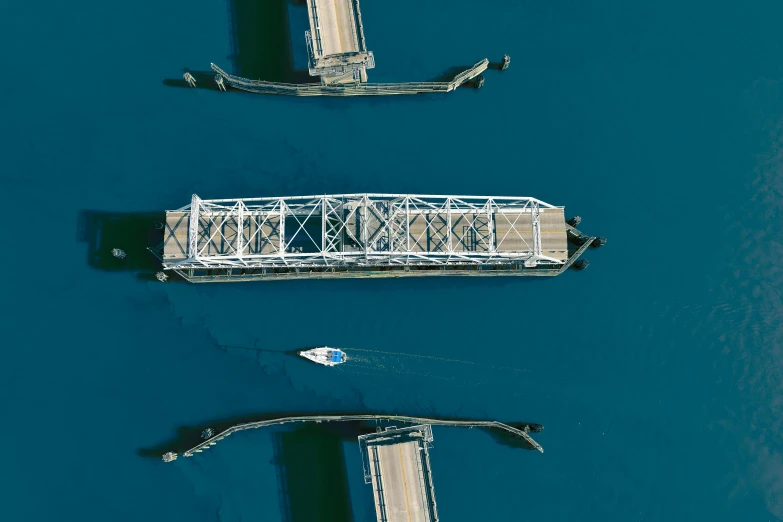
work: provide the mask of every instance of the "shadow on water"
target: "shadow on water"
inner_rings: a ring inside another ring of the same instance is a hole
[[[265,421],[297,416],[334,415],[388,415],[384,413],[332,411],[321,411],[316,413],[310,412],[283,412],[263,414],[251,414],[215,420],[201,426],[181,426],[176,430],[176,434],[173,438],[154,447],[138,449],[137,454],[142,457],[160,459],[163,454],[170,451],[181,453],[190,449],[203,442],[201,434],[205,428],[211,427],[216,435],[231,427],[241,424]],[[308,423],[304,426],[311,425],[330,430],[334,433],[339,434],[342,440],[355,440],[359,435],[374,432],[378,426],[389,425],[388,421],[368,420],[370,421],[345,421],[326,423]],[[532,449],[526,441],[496,429],[477,428],[491,433],[497,442],[516,447]],[[395,413],[389,415],[424,417],[432,419],[456,421],[464,421],[477,420],[460,417],[448,417],[437,415],[431,412],[415,412],[403,414]],[[526,425],[530,427],[531,433],[542,430],[543,426],[537,424],[525,422],[508,423],[508,425],[521,429]]]
[[[502,60],[497,62],[490,61],[488,64],[488,69],[501,71],[503,70],[502,66],[503,66]]]
[[[301,350],[283,350],[285,351],[259,348],[255,346],[222,345],[218,345],[218,347],[226,351],[234,349],[247,351],[254,352],[264,352],[281,354],[289,356],[297,356]],[[304,350],[309,348],[303,348]]]
[[[473,66],[473,64],[468,65],[453,66],[446,69],[440,74],[434,78],[427,81],[434,82],[451,82],[459,74],[463,72]]]
[[[306,68],[307,53],[304,34],[305,29],[309,27],[306,0],[226,0],[228,13],[231,54],[227,57],[231,66],[229,73],[248,79],[288,83],[319,83],[319,78],[310,76]],[[182,72],[190,72],[196,81],[197,87],[218,90],[214,80],[215,74],[211,71],[194,71],[184,68]],[[473,65],[449,67],[440,75],[428,81],[437,82],[449,82],[457,75]],[[164,85],[172,87],[190,88],[183,78],[162,80]],[[489,68],[500,69],[500,62],[492,62]],[[473,87],[473,82],[467,82],[460,87]]]
[[[295,35],[291,33],[291,15],[298,19],[293,21],[306,23],[307,17],[306,4],[304,0],[227,0],[232,55],[229,57],[235,74],[247,78],[277,82],[300,83],[313,81],[306,70],[295,70],[292,37],[300,38],[304,43],[304,33]]]
[[[216,74],[212,71],[195,71],[188,69],[183,69],[183,73],[188,72],[191,74],[196,82],[196,87],[200,89],[204,89],[216,91],[220,91],[215,81],[214,82]],[[170,87],[191,88],[191,86],[182,78],[178,79],[164,79],[163,84]]]
[[[497,429],[492,429],[490,430],[486,430],[495,441],[497,443],[505,446],[532,450],[536,449],[531,444],[521,437],[510,432]],[[510,426],[524,431],[525,427],[527,426],[532,437],[535,439],[536,433],[543,431],[543,426],[538,424],[530,423],[506,423]]]
[[[361,433],[354,428],[347,426],[311,424],[296,427],[291,431],[275,433],[274,440],[275,462],[278,473],[279,489],[282,498],[280,503],[284,520],[288,522],[349,521],[353,520],[343,441],[348,440],[354,442]]]
[[[160,261],[146,248],[155,246],[163,241],[163,230],[159,228],[165,220],[164,213],[115,213],[84,210],[79,213],[77,233],[77,241],[88,243],[87,262],[93,268],[110,271],[123,271],[154,272],[161,269]],[[115,248],[123,249],[127,255],[123,260],[113,256],[112,251]]]
[[[95,269],[114,272],[127,271],[135,272],[140,281],[156,281],[155,274],[162,269],[161,262],[147,249],[160,244],[163,240],[163,230],[159,228],[165,220],[165,215],[159,212],[143,213],[115,213],[87,210],[83,210],[78,214],[77,241],[87,243],[87,264]],[[116,248],[121,249],[127,254],[123,259],[116,258],[111,251]],[[168,282],[185,281],[173,272],[166,272],[169,277]]]
[[[249,79],[289,83],[298,83],[319,82],[317,78],[311,77],[306,69],[298,69],[295,64],[292,38],[299,38],[304,49],[304,28],[308,23],[306,4],[305,0],[226,0],[229,22],[229,34],[231,53],[228,57],[231,67],[229,73]],[[183,68],[183,72],[190,72],[196,81],[197,87],[218,90],[214,80],[215,73],[211,71],[193,71]],[[164,79],[162,84],[173,87],[190,87],[183,79]],[[292,34],[291,25],[302,28],[301,34]],[[306,52],[297,49],[302,60],[306,59]],[[216,58],[215,63],[221,65]]]

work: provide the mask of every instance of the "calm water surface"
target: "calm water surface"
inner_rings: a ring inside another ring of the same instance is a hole
[[[783,193],[783,43],[780,2],[659,2],[639,7],[623,2],[436,1],[361,2],[368,45],[376,54],[375,81],[427,80],[453,67],[510,53],[513,66],[503,73],[489,70],[485,87],[444,96],[371,99],[288,99],[173,87],[185,67],[205,71],[210,62],[275,79],[304,64],[304,10],[275,0],[117,3],[7,2],[0,6],[5,76],[0,85],[0,145],[4,221],[0,385],[1,440],[6,451],[0,483],[4,519],[34,521],[373,520],[371,487],[363,484],[357,446],[341,435],[279,429],[238,434],[204,455],[167,465],[144,455],[175,439],[182,427],[204,427],[218,419],[278,412],[376,411],[530,421],[545,424],[542,455],[505,446],[481,431],[436,428],[432,459],[441,520],[767,520],[783,518],[781,268],[780,200]],[[583,217],[583,231],[609,237],[607,248],[590,253],[590,269],[549,280],[457,279],[301,282],[202,286],[149,281],[133,270],[102,270],[90,264],[83,217],[91,212],[150,213],[186,205],[194,192],[205,198],[363,192],[533,195]],[[357,350],[355,363],[329,371],[284,355],[285,350],[326,343]]]

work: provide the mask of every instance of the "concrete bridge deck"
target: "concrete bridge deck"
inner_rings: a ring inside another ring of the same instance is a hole
[[[309,50],[309,73],[314,76],[320,76],[323,84],[333,84],[363,82],[367,81],[366,69],[374,67],[374,57],[366,49],[358,0],[307,0],[307,4],[310,29],[306,34]]]
[[[355,4],[358,4],[357,0],[307,0],[310,25],[318,57],[347,53],[356,53],[362,51],[358,35]]]
[[[433,439],[430,425],[422,425],[399,429],[390,428],[384,431],[359,437],[365,468],[365,480],[372,483],[378,522],[436,522],[438,519],[428,454],[428,445]]]

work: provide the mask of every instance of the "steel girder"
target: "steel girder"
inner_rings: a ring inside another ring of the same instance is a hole
[[[501,263],[524,262],[526,266],[561,265],[563,261],[542,255],[540,213],[542,208],[558,208],[534,198],[395,194],[352,194],[267,198],[203,200],[194,194],[190,205],[180,208],[178,212],[190,212],[188,232],[188,258],[164,263],[166,269],[285,268],[309,268],[426,265],[495,265]],[[495,221],[499,214],[516,216],[501,237],[496,236]],[[530,213],[530,220],[524,220],[531,229],[517,230],[520,218]],[[518,249],[501,248],[507,239],[522,246]]]

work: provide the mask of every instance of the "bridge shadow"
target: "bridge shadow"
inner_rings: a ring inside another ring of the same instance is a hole
[[[229,34],[231,53],[228,57],[231,67],[229,73],[249,79],[289,83],[318,83],[320,79],[310,76],[306,68],[307,56],[304,32],[309,26],[306,4],[306,0],[226,0],[229,22]],[[218,90],[214,80],[215,73],[211,71],[194,71],[183,68],[183,72],[190,72],[196,81],[197,87]],[[172,87],[190,88],[183,78],[162,80],[164,85]],[[216,64],[222,67],[218,60],[214,60]]]
[[[302,83],[315,80],[306,71],[295,69],[294,50],[301,51],[306,49],[304,31],[309,24],[305,0],[227,0],[232,55],[228,56],[233,66],[234,74],[247,78],[277,82]],[[293,45],[293,37],[301,39],[301,45]],[[297,27],[297,34],[292,34],[292,24]],[[306,60],[306,53],[300,59]]]
[[[161,270],[161,263],[147,248],[154,247],[163,241],[163,230],[159,228],[166,220],[163,212],[137,213],[117,213],[87,210],[81,210],[78,217],[77,241],[87,243],[87,264],[95,269],[113,272],[128,271],[136,272],[138,277],[143,280],[155,280],[154,274]],[[116,248],[123,250],[127,256],[121,259],[114,256],[111,251]],[[183,280],[172,273],[169,281]]]
[[[355,426],[345,426],[317,424],[297,425],[293,430],[276,433],[274,437],[275,462],[278,476],[282,515],[285,522],[353,521],[353,516],[350,497],[347,465],[344,453],[344,441],[355,442],[362,433]]]

